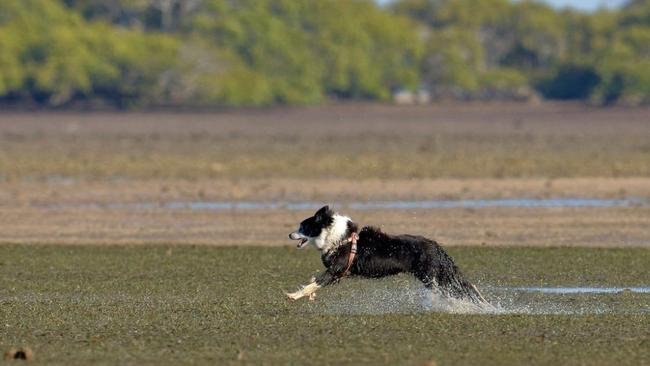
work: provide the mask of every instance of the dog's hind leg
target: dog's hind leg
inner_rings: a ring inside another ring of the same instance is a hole
[[[443,252],[438,252],[437,258],[431,257],[427,258],[417,265],[413,273],[428,289],[434,290],[445,296],[455,298],[468,300],[476,304],[488,303],[483,297],[475,286],[465,279],[463,275],[451,258]]]
[[[475,286],[463,278],[462,274],[458,272],[454,272],[448,280],[447,284],[444,287],[449,296],[468,300],[476,304],[482,304],[487,302],[482,295]]]
[[[308,295],[310,300],[312,300],[315,298],[315,292],[320,288],[328,285],[337,281],[340,278],[333,274],[328,271],[323,273],[312,279],[311,283],[302,287],[301,289],[295,292],[286,294],[289,298],[293,300],[297,300]]]
[[[487,304],[487,302],[475,286],[464,279],[461,273],[456,271],[444,274],[439,272],[436,277],[436,274],[423,272],[417,272],[413,274],[424,284],[426,288],[436,292],[441,295],[449,297],[468,300],[476,304]]]
[[[436,278],[436,274],[430,267],[422,266],[417,271],[413,271],[413,275],[424,284],[425,287],[430,290],[434,290],[438,291],[439,289],[438,283]]]

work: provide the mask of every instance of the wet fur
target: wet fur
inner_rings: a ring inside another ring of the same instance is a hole
[[[467,300],[477,304],[486,303],[476,287],[466,280],[451,258],[436,241],[421,236],[407,235],[389,235],[374,227],[367,226],[358,231],[358,226],[348,218],[334,213],[326,205],[312,217],[303,221],[299,230],[289,235],[294,239],[298,236],[309,238],[309,243],[317,246],[315,239],[327,234],[335,221],[341,217],[347,219],[347,228],[341,237],[332,239],[330,245],[321,245],[321,258],[326,270],[315,278],[311,284],[296,292],[287,295],[294,300],[308,295],[312,298],[317,289],[337,282],[346,275],[355,275],[372,278],[377,278],[402,273],[411,273],[428,288],[448,297]],[[348,240],[352,232],[358,232],[357,253],[347,274],[345,272],[352,244]]]

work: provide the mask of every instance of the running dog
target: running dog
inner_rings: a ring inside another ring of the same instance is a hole
[[[409,235],[389,235],[374,227],[365,226],[360,231],[358,225],[349,218],[332,211],[328,206],[324,206],[312,216],[301,222],[298,230],[289,234],[290,239],[299,241],[296,247],[301,248],[309,244],[320,250],[322,261],[327,270],[312,279],[310,283],[294,293],[286,293],[290,299],[296,300],[306,296],[313,300],[317,289],[337,282],[347,275],[355,275],[372,278],[377,278],[405,272],[412,274],[428,288],[446,297],[470,301],[477,305],[488,304],[475,286],[466,280],[451,258],[436,241],[421,236]]]

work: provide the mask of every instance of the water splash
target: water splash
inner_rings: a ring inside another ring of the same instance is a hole
[[[607,314],[650,314],[650,287],[486,287],[481,290],[491,305],[480,306],[470,302],[456,299],[450,299],[433,293],[414,281],[398,281],[378,288],[374,286],[369,288],[364,286],[347,287],[320,300],[323,312],[338,314],[391,314],[437,312],[459,314],[492,314],[565,315]]]
[[[446,297],[434,292],[429,293],[425,293],[425,301],[423,304],[428,311],[458,314],[492,314],[500,312],[499,308],[488,302],[484,303],[478,304],[465,300]]]
[[[612,314],[642,314],[650,312],[650,287],[493,287],[485,290],[502,314],[535,314],[544,315],[548,314],[565,315]]]

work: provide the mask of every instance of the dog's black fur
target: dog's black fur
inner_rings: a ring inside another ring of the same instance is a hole
[[[315,290],[336,282],[348,274],[376,278],[402,273],[411,273],[428,288],[449,297],[467,300],[477,304],[486,303],[476,287],[466,280],[451,258],[436,241],[421,236],[407,235],[389,235],[376,228],[367,226],[358,231],[358,226],[348,218],[335,213],[326,206],[317,211],[315,215],[303,221],[300,225],[299,230],[290,234],[291,239],[300,240],[299,248],[309,242],[321,250],[321,259],[326,268],[325,272],[317,276],[312,283],[296,293],[288,294],[290,298],[296,299],[305,296],[312,297]],[[352,244],[350,240],[352,233],[358,233],[357,253],[347,273],[346,272]]]

